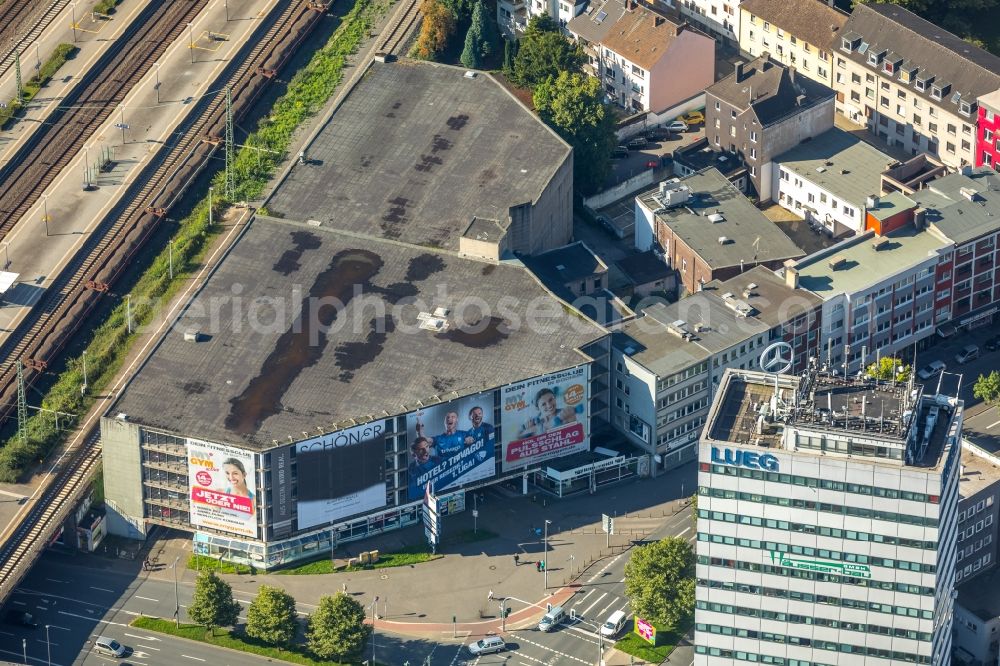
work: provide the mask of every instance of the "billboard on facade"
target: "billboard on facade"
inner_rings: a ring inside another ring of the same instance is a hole
[[[254,538],[258,537],[256,506],[256,454],[239,448],[188,438],[187,442],[190,512],[190,522],[194,525]]]
[[[504,472],[589,449],[589,366],[583,365],[574,368],[510,385],[502,389],[502,468]]]
[[[270,485],[273,515],[270,521],[274,538],[282,538],[291,532],[291,484],[290,479],[291,447],[286,446],[270,451]]]
[[[385,468],[385,421],[377,421],[295,443],[296,450],[298,530],[332,522],[353,515],[381,508],[386,505]]]
[[[495,475],[495,451],[496,433],[493,421],[496,391],[490,391],[421,409],[407,415],[409,496],[410,500],[418,500],[424,497],[426,483],[431,482],[434,493],[439,494],[446,490],[460,487]]]

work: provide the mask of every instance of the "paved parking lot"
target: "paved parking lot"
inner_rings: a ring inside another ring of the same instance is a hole
[[[612,160],[612,171],[604,186],[610,187],[635,176],[650,168],[658,168],[657,177],[667,178],[672,173],[669,168],[661,167],[648,167],[649,163],[661,164],[663,155],[670,156],[675,149],[691,144],[704,136],[704,128],[702,124],[697,127],[681,134],[671,133],[669,139],[647,143],[645,148],[637,150],[630,149],[628,157]],[[628,139],[620,144],[627,145]],[[652,124],[648,129],[653,129]]]
[[[916,364],[917,370],[936,360],[941,361],[947,365],[947,372],[962,376],[959,397],[965,402],[966,416],[965,425],[967,433],[974,433],[974,429],[980,421],[972,418],[985,411],[995,414],[995,410],[987,410],[987,406],[972,396],[972,387],[980,374],[987,374],[994,370],[1000,370],[1000,351],[990,352],[985,349],[984,342],[998,333],[995,326],[984,326],[967,333],[959,333],[946,341],[934,336],[935,343],[930,348],[917,353]],[[970,344],[974,344],[980,347],[980,356],[976,361],[960,366],[954,357],[963,347]],[[927,383],[937,386],[937,378]],[[996,431],[1000,435],[1000,427]]]

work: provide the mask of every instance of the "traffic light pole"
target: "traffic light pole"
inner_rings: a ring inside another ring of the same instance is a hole
[[[505,632],[506,630],[506,621],[507,613],[506,604],[507,598],[505,597],[500,600],[500,607],[502,623],[501,630]]]

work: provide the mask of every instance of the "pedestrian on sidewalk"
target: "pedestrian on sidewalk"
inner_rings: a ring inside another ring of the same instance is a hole
[[[519,566],[519,556],[516,552],[513,556],[515,567]]]

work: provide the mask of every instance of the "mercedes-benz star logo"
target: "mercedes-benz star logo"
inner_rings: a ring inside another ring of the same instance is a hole
[[[765,372],[777,374],[783,374],[788,372],[792,368],[794,356],[790,343],[780,341],[772,344],[764,349],[759,358],[759,367]]]

